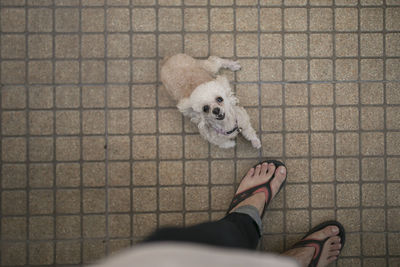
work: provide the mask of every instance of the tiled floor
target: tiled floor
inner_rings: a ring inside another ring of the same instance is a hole
[[[0,0],[1,169],[1,210],[0,217],[1,265],[66,265],[85,264],[136,243],[156,228],[165,225],[186,225],[221,218],[234,192],[235,185],[250,166],[265,157],[285,160],[289,171],[288,182],[264,218],[265,226],[261,250],[282,252],[312,226],[326,219],[338,219],[347,229],[347,242],[337,266],[400,266],[400,1],[394,0],[124,0]],[[246,108],[262,140],[262,151],[255,150],[240,137],[236,149],[223,150],[209,144],[200,137],[194,126],[181,116],[159,84],[159,65],[163,55],[184,52],[203,59],[211,54],[240,60],[243,69],[235,74],[226,71],[241,102]]]

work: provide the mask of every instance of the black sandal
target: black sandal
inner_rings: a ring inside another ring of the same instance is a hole
[[[315,251],[312,259],[309,265],[307,266],[312,267],[313,267],[317,266],[322,253],[323,247],[325,243],[330,237],[328,237],[322,240],[312,239],[306,239],[307,237],[308,236],[314,233],[323,229],[328,226],[336,226],[339,228],[339,232],[337,236],[339,236],[341,245],[340,251],[341,251],[345,243],[345,231],[343,225],[336,221],[327,221],[325,222],[320,224],[313,228],[298,242],[294,245],[291,247],[293,248],[308,247],[314,247]]]
[[[260,192],[264,192],[266,196],[266,205],[265,203],[263,214],[268,206],[272,198],[272,193],[270,184],[273,180],[275,177],[275,172],[270,179],[265,183],[260,184],[250,188],[242,192],[235,195],[230,205],[227,213],[228,213],[239,204],[239,203],[248,198],[256,193]],[[286,167],[282,162],[275,160],[267,160],[254,165],[253,168],[254,168],[259,165],[265,163],[273,163],[276,167],[275,171],[278,167],[282,166]],[[285,184],[286,182],[286,177],[285,179],[281,185],[277,193],[278,194]],[[287,169],[286,171],[286,176],[287,174]],[[243,180],[244,176],[242,179]]]

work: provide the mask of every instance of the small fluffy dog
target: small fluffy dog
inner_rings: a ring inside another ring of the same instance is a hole
[[[230,148],[235,146],[235,141],[231,140],[240,133],[251,142],[253,147],[258,149],[261,147],[261,143],[250,123],[249,117],[244,108],[237,105],[238,101],[230,87],[228,79],[224,76],[215,76],[221,68],[227,68],[233,71],[237,71],[241,68],[238,62],[233,61],[212,56],[205,60],[197,60],[185,54],[178,54],[165,59],[161,68],[161,80],[169,93],[178,103],[177,107],[184,115],[190,117],[191,121],[197,124],[200,134],[208,141],[222,148]]]

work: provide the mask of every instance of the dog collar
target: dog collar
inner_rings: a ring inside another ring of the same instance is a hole
[[[238,127],[237,120],[235,126],[232,130],[225,132],[223,130],[216,128],[213,127],[213,128],[217,133],[225,135],[229,135],[235,132],[236,131],[240,132],[239,133],[243,130],[242,129],[241,127]]]

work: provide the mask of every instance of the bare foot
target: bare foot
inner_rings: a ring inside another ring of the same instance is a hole
[[[271,183],[271,192],[272,196],[271,199],[275,196],[284,180],[286,179],[286,169],[284,166],[280,166],[276,169],[275,165],[272,163],[265,163],[257,165],[255,168],[251,168],[246,175],[242,180],[236,192],[238,194],[248,189],[266,182],[270,180],[275,172],[275,177]],[[259,192],[246,199],[241,202],[234,208],[229,212],[231,213],[236,209],[241,206],[250,205],[255,206],[258,210],[261,217],[266,200],[264,192]]]
[[[336,226],[327,226],[321,230],[314,233],[306,237],[305,239],[310,239],[323,240],[329,237],[329,238],[324,244],[320,258],[317,267],[322,267],[326,266],[336,260],[340,252],[341,246],[339,234],[339,228]],[[314,247],[297,247],[299,248],[294,248],[287,251],[282,254],[283,255],[295,258],[302,266],[308,266],[310,263],[314,255],[315,249]]]

